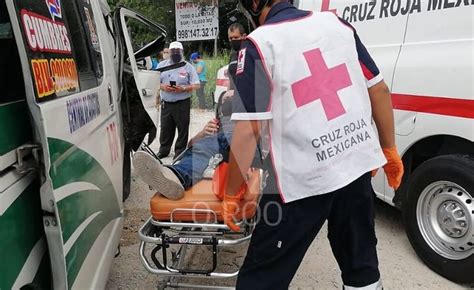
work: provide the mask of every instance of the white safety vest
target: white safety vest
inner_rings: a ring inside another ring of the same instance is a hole
[[[267,114],[271,118],[270,127],[270,150],[280,192],[285,202],[289,202],[334,191],[349,184],[368,172],[385,164],[386,160],[380,147],[378,138],[372,126],[372,115],[368,89],[368,82],[365,78],[358,58],[353,30],[342,24],[334,14],[327,12],[311,14],[307,17],[292,21],[262,26],[249,35],[249,39],[256,45],[272,83],[272,95]]]

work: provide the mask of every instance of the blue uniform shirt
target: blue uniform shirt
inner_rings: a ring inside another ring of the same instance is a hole
[[[169,85],[171,81],[175,81],[177,86],[199,85],[200,83],[198,75],[194,67],[190,63],[186,63],[186,65],[182,67],[175,69],[166,71],[161,74],[160,79],[161,83]],[[160,92],[161,99],[166,102],[175,102],[187,99],[191,97],[192,93],[190,92],[174,93],[166,92],[162,90]],[[164,60],[158,64],[158,68],[166,67],[172,64],[172,60]]]
[[[266,74],[261,58],[257,49],[251,41],[243,41],[242,49],[246,48],[245,66],[245,71],[236,75],[236,95],[233,99],[233,113],[239,114],[244,113],[248,116],[256,120],[261,119],[266,119],[265,114],[271,102],[271,89],[272,85]],[[281,2],[274,5],[271,9],[265,21],[265,25],[301,18],[307,16],[310,12],[297,9],[297,8],[287,2]],[[348,22],[340,19],[343,24],[351,27],[354,31],[354,38],[357,49],[359,59],[364,75],[368,81],[373,80],[380,73],[375,63],[362,43],[355,30]]]

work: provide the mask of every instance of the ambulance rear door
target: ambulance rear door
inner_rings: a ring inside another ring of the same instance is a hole
[[[119,87],[113,61],[114,49],[108,42],[107,30],[97,0],[44,1],[28,0],[6,0],[13,26],[22,61],[28,105],[34,129],[34,139],[42,150],[41,163],[41,201],[43,212],[43,221],[52,267],[53,284],[55,289],[77,288],[90,289],[104,288],[120,238],[123,218],[122,199],[122,176],[123,148],[121,136],[121,120],[118,102]]]

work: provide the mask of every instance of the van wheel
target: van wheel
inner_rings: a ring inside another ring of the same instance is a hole
[[[130,194],[131,190],[131,152],[129,147],[125,146],[124,154],[123,169],[123,202],[127,200]]]
[[[474,267],[474,160],[471,156],[447,155],[430,159],[419,166],[413,173],[407,196],[403,206],[403,215],[406,231],[409,239],[418,256],[433,270],[451,281],[459,283],[474,283],[474,277],[471,272]]]

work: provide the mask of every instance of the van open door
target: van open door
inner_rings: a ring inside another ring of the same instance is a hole
[[[71,0],[62,1],[6,0],[13,30],[21,59],[21,67],[10,68],[24,71],[25,93],[34,133],[33,140],[41,151],[38,159],[40,171],[42,220],[46,237],[52,270],[53,285],[55,289],[103,289],[120,240],[123,223],[122,191],[123,183],[123,153],[122,124],[118,102],[119,83],[115,72],[112,45],[108,41],[107,30],[98,1]],[[27,240],[32,237],[25,233],[23,239]]]
[[[127,145],[133,150],[137,150],[146,134],[149,134],[148,141],[150,144],[156,136],[156,128],[158,125],[158,119],[155,111],[160,87],[160,72],[156,70],[148,70],[146,64],[146,59],[155,58],[163,49],[165,44],[166,32],[164,27],[145,18],[141,15],[133,11],[123,7],[118,7],[115,12],[114,19],[118,34],[119,41],[121,45],[121,70],[124,90],[122,103],[125,125],[125,137]]]

